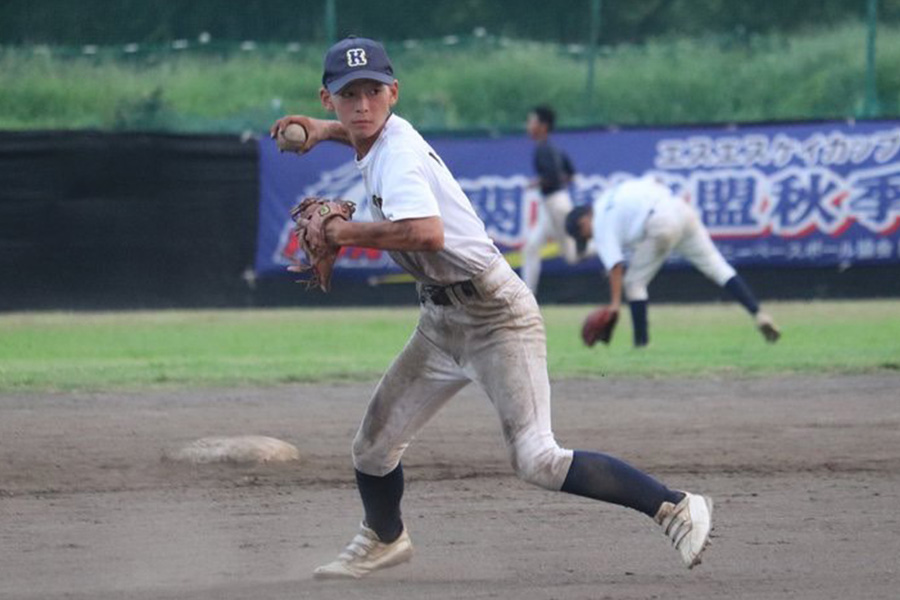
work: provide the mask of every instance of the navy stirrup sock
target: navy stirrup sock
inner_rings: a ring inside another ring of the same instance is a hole
[[[385,543],[391,543],[399,537],[403,530],[403,525],[401,517],[400,504],[404,489],[404,483],[402,467],[399,463],[394,470],[383,477],[368,475],[356,470],[356,478],[359,491],[365,509],[365,524],[376,533],[381,541]]]
[[[631,314],[633,327],[634,339],[634,346],[647,346],[649,339],[648,330],[647,307],[648,302],[645,300],[640,301],[629,301],[629,306]]]
[[[735,275],[725,283],[724,287],[751,315],[755,315],[759,310],[758,302],[749,287],[740,275]]]
[[[666,501],[676,504],[684,497],[684,493],[671,490],[653,478],[620,460],[606,454],[576,450],[569,470],[561,491],[616,504],[634,509],[654,518],[661,504]]]

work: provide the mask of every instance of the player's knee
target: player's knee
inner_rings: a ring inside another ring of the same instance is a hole
[[[555,442],[537,447],[514,447],[511,451],[511,462],[517,476],[525,482],[547,489],[557,491],[561,488],[571,462],[572,452],[561,448]]]
[[[709,269],[707,275],[712,280],[721,287],[724,285],[737,274],[735,269],[723,259],[714,263]]]
[[[626,300],[631,301],[647,301],[649,296],[647,285],[641,282],[629,281],[626,279],[623,285]]]
[[[361,472],[373,476],[383,476],[392,471],[399,463],[402,451],[397,451],[384,444],[371,440],[358,433],[352,445],[352,455],[354,467]]]

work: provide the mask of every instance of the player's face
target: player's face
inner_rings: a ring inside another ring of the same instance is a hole
[[[350,135],[352,140],[366,140],[374,137],[379,133],[399,96],[399,86],[397,81],[390,85],[371,80],[358,80],[349,84],[333,95],[322,89],[322,103],[325,108],[335,113]]]
[[[535,113],[530,113],[526,122],[526,130],[528,135],[533,139],[540,139],[546,136],[546,125],[540,121]]]

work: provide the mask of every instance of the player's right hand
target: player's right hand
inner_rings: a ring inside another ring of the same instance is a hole
[[[308,152],[318,143],[326,139],[325,121],[308,117],[301,115],[288,115],[277,120],[270,129],[270,137],[275,140],[279,133],[283,131],[288,125],[297,124],[303,126],[307,134],[307,139],[303,146],[298,152],[302,154]]]

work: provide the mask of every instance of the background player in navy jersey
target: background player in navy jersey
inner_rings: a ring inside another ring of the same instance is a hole
[[[556,114],[550,106],[542,105],[536,107],[529,113],[526,124],[527,133],[536,143],[534,151],[534,168],[537,175],[534,185],[540,189],[541,197],[536,225],[529,230],[522,252],[522,278],[533,293],[537,294],[542,264],[541,256],[542,248],[550,238],[555,240],[565,261],[573,265],[579,258],[574,241],[566,234],[565,219],[573,207],[568,188],[575,174],[574,168],[568,155],[551,142],[550,137],[556,122]]]
[[[377,386],[351,448],[364,515],[358,534],[335,560],[314,570],[316,578],[357,578],[411,559],[412,543],[400,509],[404,486],[401,457],[417,433],[459,389],[474,381],[484,389],[498,414],[509,457],[517,475],[534,485],[630,507],[657,520],[689,568],[697,564],[710,536],[712,503],[704,496],[673,490],[624,462],[606,454],[560,448],[552,434],[544,323],[534,297],[498,251],[463,191],[439,156],[409,123],[391,111],[399,96],[399,86],[384,48],[373,40],[353,37],[338,42],[326,53],[320,98],[324,107],[336,114],[338,121],[324,121],[301,116],[284,117],[273,125],[273,136],[294,122],[307,128],[306,151],[327,138],[351,145],[370,199],[373,223],[329,219],[325,234],[331,244],[386,249],[401,267],[416,278],[420,308],[418,326]]]

